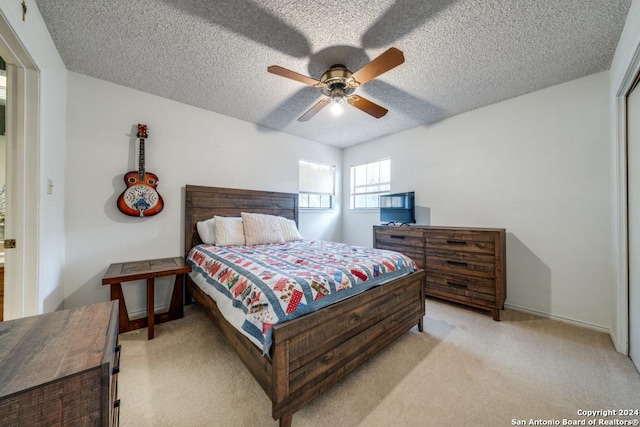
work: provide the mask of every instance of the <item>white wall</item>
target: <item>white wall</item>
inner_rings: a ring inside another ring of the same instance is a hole
[[[351,165],[387,157],[391,159],[392,192],[416,190],[417,223],[456,226],[498,227],[507,229],[507,304],[513,306],[578,322],[607,331],[612,327],[612,295],[614,274],[611,259],[611,168],[609,147],[608,72],[603,72],[476,110],[436,123],[349,148],[344,150],[343,169],[347,176]],[[343,223],[344,241],[351,244],[372,245],[372,224],[378,222],[378,212],[359,213],[345,209]],[[344,205],[348,206],[348,181],[343,186],[345,197]]]
[[[40,125],[39,132],[39,151],[33,159],[33,166],[36,170],[39,184],[38,193],[38,261],[30,259],[25,261],[25,267],[38,270],[32,276],[37,279],[37,313],[48,312],[62,306],[64,295],[61,278],[64,261],[65,236],[64,229],[64,186],[66,123],[66,69],[35,3],[29,1],[26,19],[22,21],[22,9],[18,1],[0,0],[0,10],[3,15],[39,70],[39,102]],[[52,179],[56,186],[53,194],[47,195],[46,188],[48,178]]]
[[[259,127],[249,123],[75,73],[68,72],[68,136],[66,213],[65,218],[67,242],[65,275],[65,306],[69,307],[109,300],[108,286],[101,286],[101,279],[109,263],[183,255],[183,230],[184,186],[188,184],[288,192],[297,192],[299,183],[299,160],[303,159],[341,167],[342,150],[279,132]],[[125,216],[116,209],[116,199],[126,187],[122,179],[125,172],[138,169],[135,140],[137,122],[148,125],[149,134],[146,143],[146,170],[159,176],[158,192],[164,197],[165,208],[159,215],[143,219]],[[341,236],[340,213],[336,210],[300,215],[300,230],[305,237],[338,240]],[[124,290],[130,312],[144,310],[144,286],[126,284]],[[156,307],[168,304],[169,281],[159,279],[161,291],[157,292]]]

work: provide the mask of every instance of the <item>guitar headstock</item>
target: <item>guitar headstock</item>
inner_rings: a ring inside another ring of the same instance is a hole
[[[147,125],[142,124],[138,124],[138,132],[137,137],[140,138],[146,139],[147,137]]]

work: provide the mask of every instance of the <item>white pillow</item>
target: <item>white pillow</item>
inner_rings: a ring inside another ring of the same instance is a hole
[[[282,217],[278,217],[280,218],[281,226],[282,233],[285,241],[289,241],[304,240],[298,229],[294,220],[289,219]]]
[[[197,231],[199,236],[203,243],[215,245],[215,236],[214,221],[215,223],[214,217],[206,220],[197,222]]]
[[[215,241],[217,246],[245,245],[245,239],[242,219],[238,217],[228,217],[214,216]]]
[[[277,243],[284,243],[284,237],[282,231],[280,217],[271,215],[248,213],[241,212],[241,214],[244,227],[244,233],[246,245],[253,245]]]

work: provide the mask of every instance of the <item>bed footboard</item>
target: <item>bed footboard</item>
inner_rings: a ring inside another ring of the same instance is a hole
[[[422,320],[425,314],[424,281],[425,271],[421,270],[310,314],[274,327],[272,353],[272,415],[274,419],[281,419],[281,426],[290,425],[292,414],[337,382],[417,324],[422,331]]]

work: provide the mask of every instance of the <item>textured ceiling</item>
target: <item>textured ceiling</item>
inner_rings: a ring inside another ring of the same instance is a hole
[[[270,128],[339,147],[354,145],[520,95],[609,69],[631,0],[353,0],[349,1],[239,0],[35,0],[58,49],[69,70],[251,122],[267,133]],[[296,120],[322,97],[318,89],[266,72],[269,65],[278,65],[317,79],[333,64],[341,63],[354,72],[392,46],[404,52],[406,62],[356,89],[356,93],[390,110],[388,114],[378,120],[350,106],[337,118],[326,107],[307,123]]]

